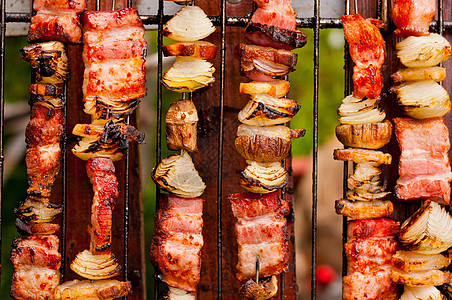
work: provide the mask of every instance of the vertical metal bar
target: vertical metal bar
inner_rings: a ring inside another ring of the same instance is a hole
[[[350,62],[349,56],[348,45],[345,41],[344,50],[344,68],[345,72],[344,73],[344,97],[348,96],[351,90],[350,83],[350,79],[349,81],[351,71],[349,67],[349,60]],[[342,276],[346,276],[347,272],[347,261],[344,246],[347,241],[346,230],[347,232],[347,217],[343,216],[342,219],[342,229],[343,227],[342,234]],[[346,191],[348,187],[347,181],[348,175],[348,162],[344,161],[343,176],[343,199],[346,195]],[[345,0],[345,14],[348,15],[350,14],[350,0]]]
[[[313,162],[312,185],[312,243],[311,288],[311,299],[314,300],[317,298],[316,289],[317,291],[316,272],[316,268],[317,250],[316,246],[317,240],[317,196],[318,164],[318,109],[319,87],[319,46],[320,24],[320,0],[314,0],[314,16],[315,20],[314,31],[314,84],[313,123]]]
[[[443,2],[444,1],[440,0],[438,2],[438,27],[437,25],[438,34],[442,35],[444,31],[444,24],[443,7]]]
[[[96,0],[95,10],[98,11],[100,11],[101,7],[101,1],[100,0]]]
[[[218,257],[217,261],[218,265],[218,300],[222,299],[222,249],[222,182],[223,160],[223,153],[224,117],[224,105],[225,83],[225,71],[226,49],[226,0],[221,0],[221,23],[220,27],[221,31],[221,60],[220,83],[220,109],[219,132],[218,166],[217,191],[217,253]]]
[[[0,152],[0,258],[2,249],[1,245],[2,243],[2,215],[4,199],[3,198],[3,176],[4,170],[3,166],[4,162],[4,110],[4,86],[5,72],[4,68],[5,56],[5,45],[6,23],[6,0],[1,0],[1,38],[0,66],[0,116],[0,139],[1,143]]]
[[[158,56],[157,97],[157,104],[156,137],[156,165],[160,164],[161,158],[161,133],[162,111],[162,83],[163,61],[163,52],[162,48],[163,44],[163,33],[164,4],[164,0],[159,0],[158,17],[158,37],[157,41],[158,45]],[[156,275],[157,269],[154,275],[154,299],[157,300],[159,293],[159,282]],[[156,193],[156,211],[159,207],[158,198],[159,200],[160,191],[157,186]]]
[[[66,269],[65,259],[66,257],[66,229],[67,207],[67,188],[66,184],[67,180],[67,83],[64,83],[63,89],[62,100],[62,110],[64,123],[63,126],[63,135],[61,144],[62,150],[62,164],[61,168],[62,176],[62,205],[61,238],[61,268],[60,266],[61,274],[61,282],[64,282],[64,277]],[[68,47],[66,44],[65,49],[67,53]]]

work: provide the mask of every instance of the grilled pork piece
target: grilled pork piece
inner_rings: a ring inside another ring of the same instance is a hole
[[[144,96],[146,92],[145,83],[145,76],[146,72],[145,59],[147,45],[143,37],[144,33],[144,28],[136,9],[128,8],[116,11],[92,11],[85,13],[82,20],[85,31],[84,36],[85,45],[83,55],[85,66],[83,89],[85,105],[85,111],[90,112],[94,116],[99,116],[98,109],[93,109],[99,99],[103,105],[109,105],[112,113],[117,113],[125,110],[130,114],[136,106],[125,108],[122,102],[128,103]],[[101,114],[100,117],[106,119],[110,117]]]
[[[396,253],[398,245],[395,237],[398,232],[400,227],[399,222],[389,219],[376,219],[374,220],[357,220],[349,222],[347,232],[349,240],[345,245],[345,251],[347,258],[347,265],[348,275],[343,278],[343,299],[382,299],[398,299],[397,285],[391,281],[391,256]]]
[[[349,46],[350,55],[355,64],[353,77],[354,87],[354,97],[361,98],[367,97],[371,99],[377,98],[381,94],[382,85],[381,68],[384,62],[385,50],[385,45],[384,40],[377,26],[379,24],[377,20],[370,19],[366,19],[360,15],[343,15],[341,18],[343,22],[344,33]]]
[[[63,10],[71,10],[80,13],[84,11],[86,6],[86,1],[84,0],[36,0],[34,1],[33,2],[33,9],[37,11],[44,10],[42,9]]]
[[[37,14],[31,18],[31,23],[28,34],[28,43],[43,41],[50,41],[54,40],[63,42],[64,43],[81,43],[82,33],[79,23],[79,18],[76,12],[72,10],[66,10],[42,9],[37,12]]]
[[[435,14],[436,8],[436,0],[395,0],[392,9],[392,19],[397,28],[394,32],[397,35],[403,38],[410,36],[425,36],[429,34],[429,30],[430,24]]]
[[[111,240],[112,212],[119,195],[117,179],[115,175],[115,169],[112,159],[105,157],[100,157],[96,158],[88,159],[86,166],[87,173],[90,180],[93,185],[94,198],[93,199],[91,221],[91,225],[89,229],[91,237],[91,244],[90,249],[93,254],[104,254],[110,252]]]
[[[259,195],[248,193],[231,194],[228,198],[231,201],[232,211],[234,215],[238,220],[235,227],[239,247],[238,251],[237,278],[241,280],[254,277],[256,273],[256,262],[259,256],[259,275],[262,277],[276,275],[287,270],[287,264],[289,256],[287,243],[288,239],[288,235],[286,227],[286,220],[284,215],[288,214],[288,203],[280,199],[278,191],[265,195]]]
[[[60,143],[63,132],[63,115],[60,109],[52,109],[42,105],[34,105],[31,112],[31,119],[26,129],[26,138],[27,150],[26,155],[27,171],[29,186],[26,194],[49,198],[50,197],[52,185],[59,171],[61,162],[61,152]]]
[[[40,236],[36,235],[25,238],[18,238],[12,242],[13,248],[10,259],[14,268],[14,272],[10,292],[12,297],[19,300],[40,299],[53,299],[53,294],[60,281],[60,276],[59,269],[61,262],[61,256],[58,251],[59,239],[54,235]]]
[[[252,17],[251,22],[259,23],[284,29],[294,31],[296,30],[296,14],[292,7],[291,0],[254,0],[258,6],[258,9],[254,13]]]
[[[405,200],[418,199],[424,199],[432,197],[441,203],[450,203],[450,188],[449,183],[452,179],[452,174],[447,153],[450,147],[448,130],[446,126],[443,118],[434,118],[422,120],[418,120],[407,118],[394,118],[395,132],[401,151],[399,167],[399,178],[395,188],[398,198]]]
[[[201,249],[203,245],[202,229],[203,223],[202,216],[203,200],[196,198],[181,198],[170,195],[165,195],[160,198],[160,208],[157,213],[155,220],[155,230],[152,241],[151,250],[151,259],[161,272],[161,279],[170,286],[178,288],[187,291],[196,291],[196,286],[200,279],[201,257]]]
[[[77,280],[73,280],[60,285],[58,287],[55,292],[55,300],[73,300],[78,299],[107,300],[116,299],[127,295],[131,290],[131,286],[130,282],[121,282],[117,280],[101,280],[91,281],[85,280],[81,281]]]

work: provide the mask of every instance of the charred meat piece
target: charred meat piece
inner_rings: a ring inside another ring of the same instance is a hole
[[[392,9],[392,19],[397,28],[394,32],[397,35],[403,38],[410,36],[425,36],[429,34],[429,30],[430,24],[435,14],[436,8],[436,0],[395,0]]]
[[[269,47],[264,47],[256,45],[245,44],[241,43],[236,49],[236,55],[241,58],[253,59],[251,58],[266,60],[273,62],[273,63],[286,65],[287,67],[292,68],[297,64],[297,58],[299,56],[295,53],[287,50],[281,49],[276,49]]]
[[[115,169],[112,159],[105,157],[100,157],[96,158],[88,159],[86,166],[88,176],[93,186],[94,197],[93,198],[91,221],[91,225],[89,229],[91,237],[91,244],[90,249],[93,254],[101,254],[110,253],[111,241],[112,212],[119,195],[117,179],[115,175]]]
[[[387,218],[378,218],[380,219],[366,220],[357,220],[349,222],[347,228],[347,237],[351,239],[354,238],[383,237],[390,237],[397,236],[399,232],[400,228],[400,222]]]
[[[286,220],[284,215],[288,213],[288,204],[279,198],[279,192],[275,192],[265,195],[256,195],[248,193],[234,194],[229,195],[228,199],[231,201],[232,211],[234,215],[238,220],[236,224],[236,234],[239,247],[238,252],[237,277],[240,281],[249,278],[254,278],[256,273],[256,262],[259,258],[259,276],[265,277],[269,276],[276,275],[287,270],[287,264],[289,256],[288,249],[288,236],[286,226]]]
[[[31,119],[26,129],[26,142],[27,146],[26,157],[27,171],[29,187],[26,194],[43,197],[50,197],[52,186],[60,168],[61,160],[61,150],[60,143],[63,132],[63,115],[60,109],[51,109],[42,105],[34,105],[31,114]]]
[[[72,10],[43,9],[38,11],[36,15],[31,18],[31,23],[28,34],[28,43],[55,40],[65,43],[82,43],[82,31],[80,27],[79,18],[76,12]]]
[[[181,56],[200,59],[211,59],[215,58],[217,50],[217,46],[209,42],[205,41],[195,41],[191,42],[186,42],[174,43],[170,45],[163,45],[163,52],[165,56]]]
[[[336,213],[356,220],[365,219],[369,219],[380,218],[388,216],[392,214],[393,210],[393,206],[392,202],[388,200],[358,201],[353,201],[346,199],[335,200],[335,205]]]
[[[136,27],[142,26],[142,22],[140,18],[136,9],[132,8],[126,8],[121,10],[111,11],[90,11],[83,14],[82,21],[85,31],[101,30],[105,30],[115,28],[122,28],[131,26]]]
[[[448,130],[446,126],[443,118],[434,118],[422,120],[417,120],[409,118],[395,118],[395,132],[401,151],[399,166],[399,178],[395,187],[398,198],[405,200],[422,198],[425,199],[433,197],[438,201],[442,203],[450,203],[450,188],[449,183],[452,179],[452,174],[447,153],[450,147]]]
[[[295,48],[300,48],[304,46],[307,42],[307,37],[299,31],[294,31],[259,23],[260,22],[249,22],[248,26],[247,26],[245,31],[244,36],[248,41],[254,44],[266,47],[271,47],[279,49],[292,50]]]
[[[155,220],[155,230],[152,241],[151,250],[151,261],[162,271],[161,278],[169,286],[188,291],[195,291],[200,278],[201,260],[201,249],[203,245],[202,229],[203,223],[202,216],[203,200],[196,198],[181,198],[174,196],[167,195],[159,199],[161,205]]]
[[[60,281],[60,276],[59,269],[61,262],[61,256],[58,251],[59,240],[55,235],[41,236],[34,235],[26,238],[17,238],[12,242],[13,249],[11,253],[11,261],[14,267],[14,272],[10,292],[12,297],[19,300],[38,299],[53,299],[53,294]]]
[[[78,13],[80,13],[84,11],[86,7],[86,1],[82,0],[35,0],[37,1],[33,1],[33,9],[37,11],[44,10],[44,9],[61,10],[69,10],[74,11]]]
[[[99,280],[93,281],[85,280],[81,281],[77,280],[66,282],[63,284],[59,285],[55,292],[55,300],[95,299],[104,300],[111,300],[126,296],[131,292],[131,282],[123,282],[116,280]]]
[[[354,87],[354,97],[361,98],[367,97],[371,99],[375,99],[380,95],[382,87],[381,68],[384,62],[385,50],[385,42],[379,30],[375,24],[379,25],[376,20],[366,19],[360,15],[345,15],[341,17],[343,23],[344,33],[349,46],[350,55],[355,64],[353,77]]]

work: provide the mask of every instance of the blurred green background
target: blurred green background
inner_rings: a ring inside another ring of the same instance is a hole
[[[9,295],[9,288],[11,283],[12,267],[9,258],[11,249],[10,243],[18,235],[14,224],[13,208],[26,197],[27,181],[26,177],[24,132],[27,121],[28,107],[28,89],[30,74],[30,65],[20,59],[19,49],[26,45],[26,37],[8,37],[6,41],[5,64],[5,168],[4,189],[2,217],[2,229],[1,282],[0,299],[11,299]],[[342,30],[325,29],[321,30],[320,39],[319,140],[320,144],[332,138],[337,121],[336,110],[343,97],[343,85],[344,81],[343,60],[344,39]],[[312,30],[303,30],[308,37],[308,43],[304,48],[295,50],[299,55],[296,71],[290,74],[291,87],[290,98],[297,100],[301,105],[301,111],[292,119],[291,128],[306,128],[307,132],[305,137],[293,143],[292,152],[294,157],[307,156],[312,152],[313,120],[313,34]],[[144,100],[139,110],[147,110],[141,113],[142,130],[146,132],[147,148],[151,151],[142,151],[142,155],[146,155],[143,161],[151,165],[142,168],[151,168],[156,161],[153,152],[155,148],[155,119],[151,115],[155,111],[156,85],[156,70],[149,70],[148,79],[148,96]],[[155,186],[151,180],[145,179],[143,187],[144,220],[152,220],[155,212]],[[172,101],[179,99],[180,94],[164,90],[164,113]],[[157,35],[155,31],[148,31],[149,55],[155,55]],[[153,291],[153,285],[151,281],[152,267],[148,261],[146,281],[148,289],[148,299],[152,299]],[[152,232],[152,224],[145,223],[146,253],[148,253]],[[162,151],[162,158],[172,153],[163,146]]]

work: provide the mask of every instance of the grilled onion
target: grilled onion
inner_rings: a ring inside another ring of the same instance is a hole
[[[366,185],[366,186],[346,191],[346,195],[347,199],[354,201],[358,200],[361,201],[367,201],[380,200],[384,198],[388,195],[389,195],[389,192],[384,192],[382,187],[377,185],[373,186],[374,185]]]
[[[55,300],[74,300],[78,299],[93,300],[110,300],[126,296],[131,292],[131,286],[130,282],[123,282],[116,280],[99,280],[93,281],[85,280],[81,281],[77,280],[66,282],[58,286],[55,291]]]
[[[49,223],[56,219],[62,211],[61,205],[56,205],[49,202],[49,199],[44,199],[40,198],[39,200],[32,197],[28,197],[19,207],[14,209],[14,212],[19,219],[26,223],[32,224]]]
[[[347,199],[341,199],[335,201],[335,205],[336,213],[356,220],[359,219],[372,219],[379,218],[391,215],[393,211],[393,206],[392,202],[388,200],[384,201],[380,200],[370,201],[351,201]]]
[[[260,279],[258,283],[251,279],[245,282],[240,288],[239,293],[244,297],[248,299],[259,300],[264,300],[269,299],[275,296],[278,290],[278,284],[276,276],[271,276],[271,277]]]
[[[200,40],[208,36],[214,32],[215,28],[210,20],[201,8],[197,6],[185,6],[174,15],[166,24],[163,29],[163,34],[168,37],[174,40],[184,42],[188,42]]]
[[[93,280],[105,279],[113,277],[119,275],[121,270],[121,266],[117,258],[112,254],[106,254],[96,255],[92,254],[89,250],[85,250],[82,252],[78,253],[73,261],[70,266],[73,271],[79,275],[85,278]]]
[[[434,270],[420,271],[405,272],[392,267],[391,277],[394,282],[398,284],[402,284],[408,286],[426,286],[431,285],[438,286],[449,282],[452,278],[452,274],[447,271]]]
[[[356,148],[375,149],[381,148],[387,144],[390,140],[392,133],[392,124],[387,120],[380,123],[352,124],[348,124],[338,125],[336,128],[336,135],[339,141],[343,143],[344,146]]]
[[[280,162],[268,163],[260,163],[252,161],[247,161],[248,165],[242,173],[239,180],[239,184],[245,189],[251,192],[264,194],[265,193],[269,193],[276,190],[284,187],[287,183],[288,175],[286,171],[282,166]]]
[[[196,298],[194,294],[190,292],[173,287],[169,286],[169,290],[164,293],[160,299],[163,300],[195,300]]]
[[[358,163],[355,168],[354,173],[349,177],[347,181],[351,186],[356,187],[360,187],[365,184],[379,182],[381,170],[377,167],[375,166],[371,163],[364,162],[362,163]]]
[[[438,34],[434,33],[431,33],[427,36],[411,36],[396,44],[396,49],[398,50],[397,55],[403,65],[407,67],[432,67],[448,59],[452,52],[450,44],[445,38]]]
[[[252,100],[250,100],[244,108],[239,112],[238,117],[239,121],[248,125],[265,126],[282,124],[290,121],[300,108],[300,104],[294,100],[273,97],[266,94],[251,95]]]
[[[452,217],[438,204],[428,199],[420,209],[402,224],[399,239],[405,249],[424,254],[438,254],[446,250],[452,246]]]
[[[411,68],[401,69],[392,75],[391,74],[391,79],[396,83],[407,81],[418,81],[433,80],[437,82],[445,80],[446,72],[445,68],[434,66],[436,67],[418,68]]]
[[[152,176],[154,180],[161,188],[165,189],[169,192],[183,198],[194,198],[198,197],[203,193],[206,186],[197,172],[190,156],[186,151],[182,151],[182,154],[178,155],[172,155],[166,158],[162,159],[161,163],[153,171]]]
[[[197,128],[198,116],[196,108],[193,102],[189,100],[179,100],[171,104],[166,115],[166,122],[165,120],[166,127],[167,145],[170,150],[185,150],[191,152],[197,151]]]
[[[113,101],[110,99],[103,97],[96,97],[94,98],[86,99],[84,106],[84,113],[91,115],[93,120],[101,119],[105,120],[113,118],[116,119],[124,119],[128,116],[132,114],[135,110],[140,101],[138,100],[126,101],[128,102],[120,101]]]
[[[240,85],[240,93],[255,95],[258,94],[266,94],[270,96],[279,98],[284,96],[288,93],[290,86],[290,82],[288,81],[277,79],[278,80],[273,80],[269,82],[256,81],[252,81],[247,83],[241,82]]]
[[[430,285],[428,286],[424,286],[416,287],[406,286],[405,285],[403,294],[401,295],[399,300],[446,300],[446,299],[435,286]]]
[[[449,100],[449,96],[447,92],[443,87],[433,80],[425,81],[406,82],[398,86],[391,88],[396,92],[399,103],[404,111],[405,114],[413,118],[422,119],[436,117],[441,117],[448,113],[451,108],[451,104]]]
[[[347,149],[335,149],[333,153],[334,160],[352,161],[356,163],[362,163],[366,162],[373,163],[374,166],[378,166],[380,164],[387,164],[387,165],[391,164],[392,156],[388,153],[384,153],[380,151],[352,148]]]
[[[243,124],[238,127],[237,133],[237,137],[235,140],[235,145],[237,150],[245,159],[258,162],[276,162],[281,160],[286,157],[290,149],[291,143],[291,139],[303,137],[305,129],[291,129],[285,126],[279,125],[266,127],[247,125]]]
[[[399,250],[392,258],[392,264],[397,268],[403,271],[407,271],[408,272],[412,271],[416,271],[437,270],[446,267],[451,263],[451,259],[444,256],[440,254],[422,254],[410,251],[403,251]]]
[[[246,77],[251,80],[268,82],[277,79],[281,78],[291,72],[292,68],[282,64],[275,63],[269,60],[257,58],[245,58],[241,57],[241,66],[240,71],[241,75]]]
[[[164,84],[168,89],[183,92],[192,92],[209,84],[214,82],[216,80],[213,76],[215,69],[210,62],[200,59],[182,57],[178,57],[172,66],[164,76],[162,80]]]
[[[30,63],[32,72],[37,83],[57,85],[65,82],[69,80],[69,67],[68,58],[66,53],[64,44],[56,41],[51,41],[49,42],[34,44],[26,46],[20,50],[22,57],[22,59]]]
[[[343,101],[343,102],[338,109],[339,120],[341,124],[357,124],[378,123],[383,121],[386,116],[384,112],[378,108],[379,99],[372,99],[364,98],[362,99],[356,98],[352,95],[348,95]]]

